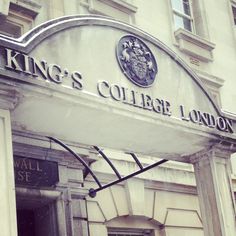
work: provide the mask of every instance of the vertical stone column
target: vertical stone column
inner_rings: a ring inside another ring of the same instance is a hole
[[[12,143],[11,132],[10,113],[8,110],[4,110],[0,109],[0,210],[1,214],[0,227],[1,235],[17,236],[16,212],[15,192],[14,177],[13,160]]]
[[[205,236],[231,236],[236,235],[235,214],[235,207],[233,193],[231,183],[230,158],[231,151],[229,146],[228,147],[221,145],[220,146],[216,146],[207,152],[200,153],[191,158],[192,164],[193,162],[195,172],[197,187],[198,194]]]
[[[13,159],[12,136],[10,110],[14,109],[15,105],[18,103],[20,94],[18,90],[14,86],[10,84],[4,83],[1,80],[0,87],[0,213],[1,217],[0,224],[0,235],[17,236],[17,231],[16,208],[15,193],[14,172]]]

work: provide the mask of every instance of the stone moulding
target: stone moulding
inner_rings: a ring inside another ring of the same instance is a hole
[[[178,44],[180,50],[186,53],[191,56],[193,56],[197,58],[202,61],[206,62],[213,61],[213,58],[212,51],[215,47],[215,44],[209,41],[191,33],[183,29],[177,29],[179,30],[175,31],[175,36],[177,40]]]
[[[137,11],[137,6],[135,6],[135,5],[125,1],[121,0],[99,0],[97,1],[103,2],[105,3],[123,10],[123,11],[129,13],[127,14],[136,13]]]

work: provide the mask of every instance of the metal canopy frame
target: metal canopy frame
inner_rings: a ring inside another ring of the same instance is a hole
[[[101,184],[101,183],[95,174],[89,166],[83,159],[80,155],[76,153],[64,143],[58,139],[52,137],[46,136],[52,141],[53,141],[61,146],[72,154],[85,168],[88,173],[90,173],[94,180],[97,184],[99,188],[93,189],[94,188],[89,189],[89,196],[93,198],[96,196],[96,193],[107,188],[126,180],[137,175],[147,171],[168,161],[167,159],[163,159],[153,164],[144,167],[141,163],[138,158],[134,153],[130,153],[126,153],[131,155],[131,156],[139,167],[140,169],[128,175],[122,177],[118,170],[117,170],[113,164],[109,159],[104,153],[103,151],[96,146],[93,146],[94,148],[103,158],[109,165],[112,169],[118,179],[104,185]]]

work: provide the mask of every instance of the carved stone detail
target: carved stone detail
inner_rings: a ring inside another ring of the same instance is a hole
[[[20,98],[20,94],[19,89],[11,85],[0,83],[0,108],[9,110],[13,110],[18,103]]]
[[[120,66],[127,78],[134,83],[139,86],[144,87],[150,87],[153,83],[158,70],[157,64],[155,59],[150,49],[139,39],[133,36],[128,35],[121,38],[117,47],[117,58]]]
[[[211,148],[203,150],[199,152],[189,156],[188,159],[190,163],[194,164],[200,161],[205,160],[212,157],[212,156],[216,156],[219,158],[226,159],[230,159],[230,156],[231,154],[236,152],[236,146],[234,143],[230,143],[230,142],[225,141],[223,142],[214,145],[213,144]]]

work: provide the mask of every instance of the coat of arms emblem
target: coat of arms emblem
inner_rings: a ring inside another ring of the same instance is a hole
[[[141,40],[134,36],[129,35],[121,38],[118,44],[117,49],[117,58],[120,66],[124,72],[124,73],[128,78],[130,80],[137,85],[143,87],[150,87],[153,83],[158,70],[156,61],[152,53],[145,43],[141,41]]]

